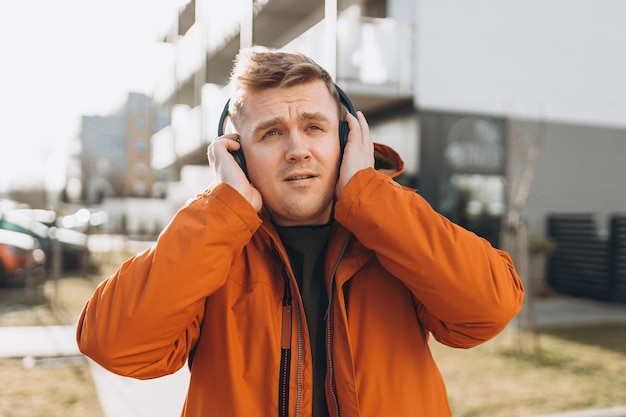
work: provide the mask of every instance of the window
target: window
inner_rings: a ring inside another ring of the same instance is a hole
[[[148,188],[145,182],[143,181],[137,181],[134,185],[134,195],[139,196],[146,196],[148,193]]]
[[[387,17],[387,0],[365,0],[363,4],[363,16],[370,17],[379,18],[383,18]]]
[[[496,247],[499,241],[500,221],[506,210],[505,193],[505,180],[503,176],[497,175],[471,174],[451,174],[442,188],[442,202],[441,213],[455,223],[474,232],[490,241]]]
[[[139,116],[136,120],[136,128],[139,130],[143,130],[145,129],[147,125],[146,118],[143,116]]]
[[[145,138],[140,138],[136,140],[135,148],[137,153],[143,154],[147,152],[148,148],[148,142]]]
[[[137,176],[137,177],[141,178],[145,177],[148,171],[148,167],[146,163],[140,162],[135,165],[135,172]]]
[[[111,138],[107,135],[103,135],[98,138],[98,148],[99,152],[104,153],[109,151],[112,143]]]

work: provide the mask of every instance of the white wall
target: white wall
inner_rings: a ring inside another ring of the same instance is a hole
[[[606,129],[577,126],[552,125],[547,128],[546,139],[541,149],[535,176],[523,214],[528,223],[530,233],[543,234],[547,213],[594,213],[604,217],[620,212],[626,212],[626,130]]]
[[[107,230],[117,232],[122,228],[125,221],[127,234],[135,235],[158,234],[169,222],[173,216],[176,210],[169,201],[161,199],[131,198],[106,198],[102,205],[102,209],[108,213],[108,219],[106,225]]]
[[[626,26],[623,21],[626,14],[626,2],[618,0],[470,0],[419,0],[417,11],[416,38],[417,46],[415,92],[418,107],[425,109],[450,110],[506,115],[511,114],[587,124],[626,126]]]
[[[417,118],[413,115],[409,116],[405,116],[389,119],[371,126],[371,133],[374,141],[392,147],[401,157],[405,164],[405,173],[409,175],[416,175],[419,171],[419,134],[419,127]]]
[[[119,232],[125,223],[128,234],[133,235],[158,234],[171,220],[177,211],[191,198],[204,191],[214,181],[214,177],[208,166],[185,166],[181,172],[181,181],[168,184],[167,199],[129,198],[105,198],[101,208],[108,213],[108,219],[105,227],[107,232]]]
[[[178,210],[181,207],[190,199],[201,193],[215,181],[215,177],[208,165],[208,161],[206,166],[184,166],[181,171],[181,181],[168,184],[168,189],[167,193],[169,203]]]

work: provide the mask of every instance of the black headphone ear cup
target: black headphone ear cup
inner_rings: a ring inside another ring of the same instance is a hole
[[[229,151],[235,160],[241,168],[246,175],[247,177],[247,168],[245,160],[244,154],[241,148],[235,151]]]
[[[217,133],[218,137],[224,135],[224,125],[226,120],[228,116],[228,112],[230,100],[229,98],[226,103],[222,111],[218,124],[218,129]],[[236,151],[229,151],[235,160],[239,165],[247,177],[247,168],[245,160],[243,151],[240,146],[240,149]]]
[[[339,137],[341,153],[343,155],[344,150],[348,140],[349,129],[348,122],[344,120],[339,120]],[[348,111],[351,114],[355,117],[357,117],[357,112],[353,104],[346,94],[339,86],[335,84],[336,90],[339,96],[340,101]]]
[[[343,153],[345,147],[348,139],[349,130],[348,123],[345,121],[340,121],[339,124],[339,139],[341,152]]]

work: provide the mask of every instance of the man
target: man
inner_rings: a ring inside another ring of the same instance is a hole
[[[349,135],[343,151],[338,138],[341,109],[338,93],[328,73],[305,56],[273,51],[244,50],[238,55],[232,74],[233,96],[230,103],[230,117],[237,133],[221,135],[208,148],[208,158],[218,182],[184,206],[164,230],[153,247],[131,258],[99,286],[82,311],[76,335],[81,351],[106,368],[121,375],[144,379],[175,373],[192,355],[191,380],[182,416],[422,416],[427,417],[450,416],[445,387],[428,347],[429,334],[450,347],[470,348],[497,335],[521,308],[524,291],[509,256],[439,215],[414,191],[398,185],[391,177],[402,172],[402,161],[393,150],[373,143],[364,114],[346,115]],[[240,167],[232,153],[243,151],[247,173]],[[384,164],[387,174],[373,168]]]

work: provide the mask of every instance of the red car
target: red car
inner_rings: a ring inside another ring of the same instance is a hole
[[[0,229],[0,285],[4,285],[13,281],[23,282],[26,276],[31,276],[39,280],[44,276],[45,255],[36,239],[26,234],[13,231]]]

